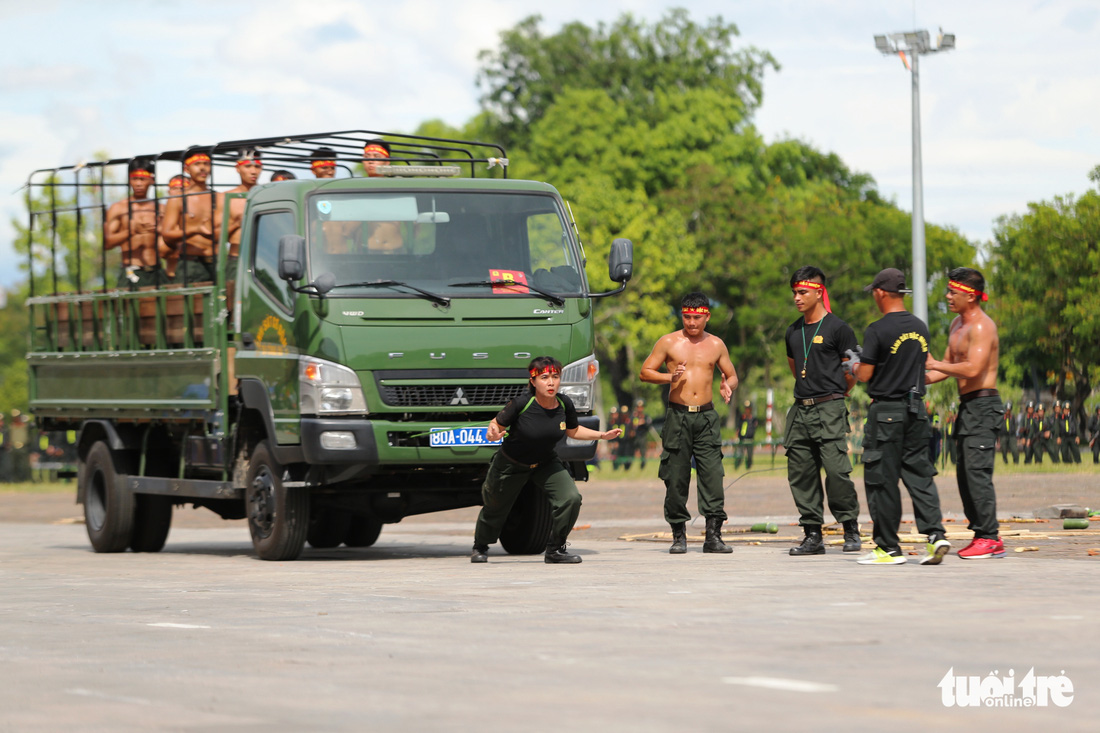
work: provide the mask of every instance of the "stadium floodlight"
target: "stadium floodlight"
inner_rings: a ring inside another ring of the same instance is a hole
[[[937,40],[937,45],[932,46],[930,33],[925,30],[874,36],[876,48],[885,55],[898,55],[911,73],[912,83],[912,141],[913,163],[912,167],[913,187],[912,240],[913,273],[912,277],[913,299],[913,313],[927,324],[928,320],[927,310],[928,284],[926,268],[925,233],[923,207],[919,93],[919,56],[955,49],[955,34],[943,34],[941,27]]]

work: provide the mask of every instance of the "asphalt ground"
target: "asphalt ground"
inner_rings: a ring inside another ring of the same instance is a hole
[[[733,528],[768,519],[783,524],[775,542],[756,535],[732,535],[733,555],[668,555],[665,542],[623,541],[620,536],[662,532],[660,483],[635,469],[627,477],[599,475],[582,488],[586,501],[570,547],[584,557],[581,566],[556,566],[493,549],[488,565],[471,565],[467,559],[476,509],[413,518],[386,529],[372,549],[307,550],[299,561],[273,564],[255,559],[243,522],[225,522],[204,511],[178,509],[166,550],[156,554],[97,555],[91,552],[70,493],[0,493],[0,731],[383,730],[476,731],[855,730],[1095,730],[1100,707],[1100,668],[1092,645],[1098,618],[1098,572],[1084,545],[1100,547],[1100,537],[1006,540],[1007,558],[966,562],[950,554],[940,566],[867,567],[833,548],[824,556],[791,559],[785,552],[798,532],[781,472],[745,475],[726,490]],[[947,707],[940,685],[945,676],[1026,678],[1028,671],[1072,685],[1072,702],[1024,707]],[[1055,504],[1089,504],[1100,487],[1100,474],[1007,474],[998,479],[1001,514],[1022,516]],[[946,514],[960,512],[952,476],[939,481]],[[1042,550],[1016,554],[1023,541]]]

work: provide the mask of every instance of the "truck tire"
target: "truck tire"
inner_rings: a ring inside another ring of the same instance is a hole
[[[354,514],[351,518],[351,522],[343,543],[348,547],[370,547],[377,541],[383,526],[382,522],[368,515],[362,514]]]
[[[306,489],[299,487],[288,488],[284,484],[285,470],[273,457],[267,441],[262,441],[255,448],[250,459],[246,480],[245,499],[249,528],[253,544],[258,556],[264,560],[278,561],[295,559],[301,554],[309,527],[309,496]]]
[[[552,527],[552,517],[550,503],[543,490],[529,483],[519,495],[502,529],[499,540],[503,549],[510,554],[523,555],[530,555],[544,552]]]
[[[87,535],[96,553],[123,552],[129,546],[134,525],[135,513],[135,496],[129,489],[118,485],[115,464],[109,447],[105,441],[97,441],[92,446],[83,462],[80,472],[83,481],[84,511]]]
[[[334,548],[343,543],[351,525],[352,515],[345,511],[328,507],[311,511],[307,540],[311,547],[322,549]]]
[[[136,494],[135,499],[135,519],[129,547],[135,552],[158,552],[164,547],[170,529],[173,510],[173,499],[168,496],[145,494]]]

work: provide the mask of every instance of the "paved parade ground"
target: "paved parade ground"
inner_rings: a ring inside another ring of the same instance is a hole
[[[386,528],[374,548],[306,551],[299,562],[273,563],[255,559],[244,523],[211,521],[211,514],[182,508],[161,554],[92,554],[71,495],[0,495],[0,731],[360,731],[987,730],[1095,730],[1100,714],[1100,670],[1095,647],[1099,599],[1097,558],[1086,554],[1100,539],[1025,540],[1039,551],[1015,553],[1023,541],[1006,537],[1007,558],[966,562],[950,554],[941,566],[867,567],[833,548],[824,556],[794,559],[785,554],[797,534],[781,477],[765,475],[747,478],[728,491],[733,524],[768,518],[784,523],[779,536],[734,535],[734,554],[668,556],[666,542],[622,541],[620,535],[660,532],[660,486],[653,479],[599,479],[583,487],[585,505],[570,547],[585,558],[580,566],[546,566],[540,557],[507,556],[494,546],[487,565],[471,565],[467,559],[475,509],[417,518]],[[1005,514],[1097,497],[1097,477],[1077,474],[1005,479]],[[957,497],[949,477],[940,483],[948,516]],[[739,517],[738,502],[753,512]]]

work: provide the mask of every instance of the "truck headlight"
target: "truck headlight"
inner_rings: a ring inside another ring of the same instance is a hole
[[[578,412],[589,412],[593,409],[595,384],[596,378],[599,372],[599,364],[593,354],[564,366],[559,391],[569,396],[573,402]]]
[[[310,357],[299,357],[299,381],[300,413],[310,415],[365,414],[369,412],[358,376],[353,370],[338,364]]]

